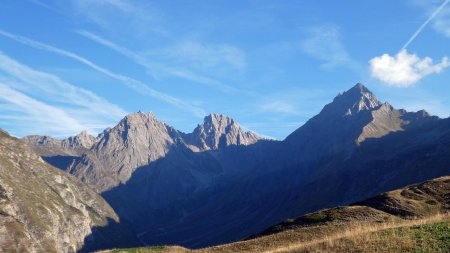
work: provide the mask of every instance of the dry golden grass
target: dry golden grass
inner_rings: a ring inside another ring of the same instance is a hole
[[[393,220],[382,223],[376,222],[353,222],[338,224],[323,224],[318,226],[298,228],[278,233],[249,240],[201,249],[195,250],[191,250],[180,247],[142,248],[113,250],[109,251],[101,251],[107,253],[145,253],[149,252],[170,253],[273,253],[316,252],[417,252],[420,248],[419,252],[447,252],[445,248],[433,246],[433,238],[424,236],[421,240],[414,238],[411,227],[429,224],[435,224],[438,222],[444,222],[448,228],[447,232],[450,231],[450,214],[439,214],[430,217],[417,219],[401,220]],[[450,237],[448,239],[449,249],[450,251]]]
[[[414,240],[389,240],[386,235],[376,233],[379,232],[404,227],[409,227],[426,224],[430,224],[442,221],[450,221],[450,216],[439,214],[428,218],[397,221],[381,223],[367,223],[361,222],[345,224],[310,227],[283,232],[246,241],[197,250],[193,252],[205,253],[214,252],[242,252],[275,253],[298,252],[386,252],[385,249],[393,249],[394,252],[401,252],[407,248],[415,248]],[[396,235],[394,231],[391,235]]]
[[[366,230],[363,228],[357,228],[353,230],[349,230],[348,233],[342,236],[335,236],[321,242],[299,248],[289,249],[285,251],[269,251],[272,252],[450,252],[450,216],[440,216],[425,219],[409,221],[398,224],[385,224],[384,226],[372,227]]]
[[[182,247],[176,246],[156,246],[152,247],[133,248],[125,249],[116,249],[101,251],[97,251],[97,253],[184,253],[191,252],[190,250]]]
[[[195,250],[191,250],[180,247],[142,248],[113,250],[104,252],[116,253],[120,252],[139,253],[150,252],[173,253],[270,253],[318,252],[450,252],[450,214],[439,214],[425,218],[404,220],[393,220],[382,223],[376,222],[353,222],[338,224],[324,224],[317,226],[289,230],[278,233],[249,240],[207,248]],[[445,245],[437,245],[435,235],[431,234],[427,235],[421,230],[414,231],[414,228],[423,226],[427,224],[439,224],[440,221],[446,229],[444,241]]]

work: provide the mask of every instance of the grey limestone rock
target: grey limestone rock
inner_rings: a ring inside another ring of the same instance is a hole
[[[85,237],[92,233],[93,227],[107,226],[108,220],[118,221],[118,217],[110,206],[96,193],[73,176],[51,166],[46,163],[21,140],[11,137],[6,132],[0,132],[0,248],[2,252],[75,252],[84,246]],[[52,139],[41,139],[48,144]]]

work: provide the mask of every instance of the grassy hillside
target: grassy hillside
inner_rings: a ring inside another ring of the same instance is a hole
[[[444,220],[434,217],[433,219],[427,220],[413,221],[399,225],[395,224],[387,224],[380,228],[376,226],[368,228],[364,227],[348,230],[348,234],[334,238],[327,238],[323,241],[310,245],[301,245],[298,251],[290,245],[287,251],[275,251],[278,252],[308,252],[312,251],[317,252],[406,252],[450,252],[450,221],[447,216]]]
[[[448,213],[450,209],[450,177],[443,177],[382,194],[374,198],[363,201],[350,206],[333,208],[311,213],[295,219],[291,219],[272,227],[251,239],[244,241],[202,249],[192,250],[176,247],[147,248],[123,250],[111,252],[195,252],[199,253],[220,252],[262,252],[266,253],[289,252],[450,252],[450,217]]]

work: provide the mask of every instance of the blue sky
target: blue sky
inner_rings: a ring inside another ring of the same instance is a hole
[[[222,113],[235,118],[243,127],[265,136],[282,139],[317,113],[340,92],[346,90],[361,81],[383,101],[388,101],[395,107],[413,111],[424,109],[441,117],[450,116],[450,63],[446,57],[450,54],[450,4],[446,1],[423,0],[405,1],[263,1],[154,1],[132,0],[3,0],[0,4],[0,127],[17,136],[32,134],[44,134],[62,137],[75,134],[84,129],[96,134],[106,127],[113,126],[128,113],[137,111],[152,112],[160,119],[182,131],[189,132],[209,113]]]

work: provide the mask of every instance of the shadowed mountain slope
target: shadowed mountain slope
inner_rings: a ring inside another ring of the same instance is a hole
[[[151,252],[156,249],[160,252],[195,252],[199,253],[244,252],[273,253],[280,252],[349,252],[353,251],[364,252],[418,252],[446,252],[450,247],[448,240],[450,233],[450,218],[447,214],[450,210],[450,177],[446,176],[378,195],[378,196],[351,205],[322,210],[307,214],[297,218],[284,221],[249,239],[233,243],[195,250],[190,250],[186,248],[167,246],[155,248],[124,249],[120,252]]]
[[[84,152],[66,167],[60,167],[69,171],[90,185],[104,196],[121,218],[127,220],[141,241],[151,245],[182,245],[192,247],[202,247],[240,240],[263,230],[286,219],[325,208],[353,203],[399,187],[450,174],[450,119],[439,119],[423,111],[411,112],[396,109],[387,103],[382,103],[364,85],[359,84],[339,95],[318,114],[282,141],[262,140],[253,134],[244,132],[234,120],[220,115],[210,115],[190,134],[184,134],[157,120],[151,115],[136,113],[128,115],[114,128],[105,130],[88,151]]]

